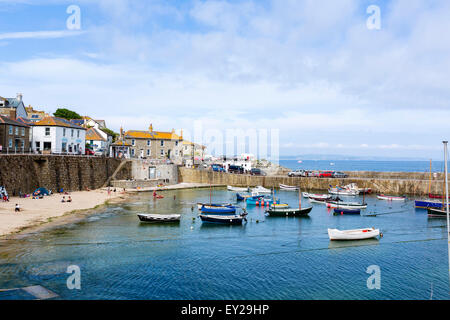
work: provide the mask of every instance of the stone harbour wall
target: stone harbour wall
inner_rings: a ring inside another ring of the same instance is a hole
[[[100,188],[114,172],[120,164],[122,160],[113,158],[99,157],[65,156],[46,155],[0,155],[0,186],[5,186],[10,196],[17,195],[21,192],[24,193],[30,193],[40,186],[56,192],[62,188],[66,191],[75,191]],[[124,165],[122,169],[116,174],[116,179],[121,179],[125,180],[131,178],[131,163]]]

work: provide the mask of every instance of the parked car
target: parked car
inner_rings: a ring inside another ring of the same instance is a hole
[[[309,171],[308,174],[309,177],[319,177],[319,173],[320,175],[319,171]]]
[[[333,172],[331,171],[323,171],[319,173],[318,177],[321,178],[329,178],[333,177]]]
[[[94,151],[88,148],[86,148],[85,151],[85,155],[94,155]]]
[[[220,165],[214,164],[212,165],[211,166],[212,170],[215,172],[223,172],[227,171]]]
[[[230,165],[228,169],[229,174],[230,173],[234,173],[243,174],[244,172],[244,168],[240,166],[234,165]]]
[[[347,178],[348,176],[348,175],[342,172],[334,172],[333,174],[333,178]]]
[[[250,171],[250,175],[266,176],[266,173],[260,169],[258,168],[252,168]]]
[[[297,176],[297,177],[302,176],[302,177],[306,176],[306,171],[302,169],[297,169],[299,170],[295,170],[288,173],[289,178],[290,177],[294,177]]]

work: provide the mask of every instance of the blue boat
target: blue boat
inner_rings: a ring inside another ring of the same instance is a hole
[[[210,214],[219,215],[223,214],[226,215],[235,214],[236,212],[236,207],[232,206],[217,207],[211,206],[207,206],[203,205],[201,209],[201,213],[204,214]]]
[[[250,197],[251,197],[253,196],[247,195],[242,195],[238,193],[236,195],[237,201],[243,201]],[[259,195],[261,196],[255,196],[258,197],[263,197],[263,195]]]
[[[349,209],[339,208],[335,208],[334,210],[334,214],[336,215],[341,214],[339,215],[348,214],[360,214],[361,209]]]
[[[442,209],[443,207],[442,201],[440,202],[428,200],[415,200],[415,207],[418,208],[429,209],[427,208]]]
[[[246,199],[247,206],[248,205],[256,205],[256,203],[260,204],[263,200],[265,206],[268,202],[270,206],[271,205],[275,202],[274,201],[272,198],[267,198],[259,196],[254,196],[256,197],[251,197]]]
[[[242,224],[243,220],[245,220],[245,217],[241,215],[205,215],[201,214],[200,217],[202,221],[203,222],[219,224],[240,225]]]

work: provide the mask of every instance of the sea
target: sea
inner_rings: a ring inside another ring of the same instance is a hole
[[[363,171],[386,172],[430,172],[430,161],[386,161],[354,160],[299,160],[280,160],[279,164],[284,167],[294,170],[298,169],[315,170],[349,171]],[[432,172],[444,172],[444,161],[432,161]]]
[[[450,300],[449,285],[446,219],[428,218],[425,210],[415,209],[413,199],[402,202],[382,201],[373,196],[365,197],[369,207],[359,215],[335,215],[322,204],[310,204],[307,199],[301,199],[301,207],[314,206],[308,217],[267,217],[262,207],[248,206],[248,221],[241,226],[205,224],[199,218],[196,202],[210,202],[210,189],[165,191],[163,199],[154,199],[151,193],[141,193],[131,197],[126,203],[108,205],[81,221],[35,233],[27,237],[10,240],[0,240],[0,290],[40,285],[57,294],[57,299],[133,299],[169,300],[174,299],[226,299],[325,300],[431,299]],[[329,241],[327,228],[348,229],[374,227],[381,229],[383,237],[379,239],[343,242]],[[164,224],[140,223],[137,213],[178,213],[182,215],[180,223]],[[213,188],[212,202],[236,202],[236,194],[223,188]],[[290,191],[276,191],[276,197],[292,206],[298,206],[298,193]],[[0,299],[33,299],[22,291],[0,291]],[[73,286],[72,270],[79,270],[79,288]],[[350,201],[362,201],[361,197],[352,197]]]

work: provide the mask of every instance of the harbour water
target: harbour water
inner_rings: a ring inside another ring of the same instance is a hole
[[[351,171],[364,171],[387,172],[429,172],[430,168],[430,164],[429,161],[380,161],[358,160],[304,160],[300,163],[296,160],[280,160],[279,164],[284,167],[294,170],[298,169],[313,170]],[[432,161],[432,172],[443,172],[444,168],[444,164],[443,161]]]
[[[164,199],[154,200],[150,193],[136,195],[127,203],[111,205],[88,217],[84,221],[35,234],[21,239],[0,242],[0,289],[40,285],[58,294],[61,299],[431,299],[450,299],[449,288],[446,225],[445,219],[429,219],[425,210],[414,209],[412,198],[406,202],[383,202],[372,196],[366,198],[369,206],[362,214],[379,214],[369,217],[354,215],[336,216],[322,205],[316,203],[308,218],[266,217],[261,207],[248,207],[248,222],[241,226],[206,225],[201,223],[195,204],[199,201],[208,202],[210,191],[206,190],[182,190],[166,192]],[[327,228],[350,229],[374,226],[381,229],[384,235],[382,239],[354,242],[329,242]],[[182,213],[180,224],[142,224],[135,215],[142,212],[155,213]],[[66,283],[69,276],[66,271],[69,265],[78,265],[81,271],[81,290],[68,290]],[[367,267],[378,265],[381,271],[381,288],[369,290],[367,286]],[[229,202],[235,200],[235,193],[220,188],[213,191],[213,202]],[[285,202],[298,207],[297,192],[281,191],[277,195]],[[0,299],[23,299],[27,297],[0,292]],[[303,199],[303,206],[309,205],[307,200]]]

